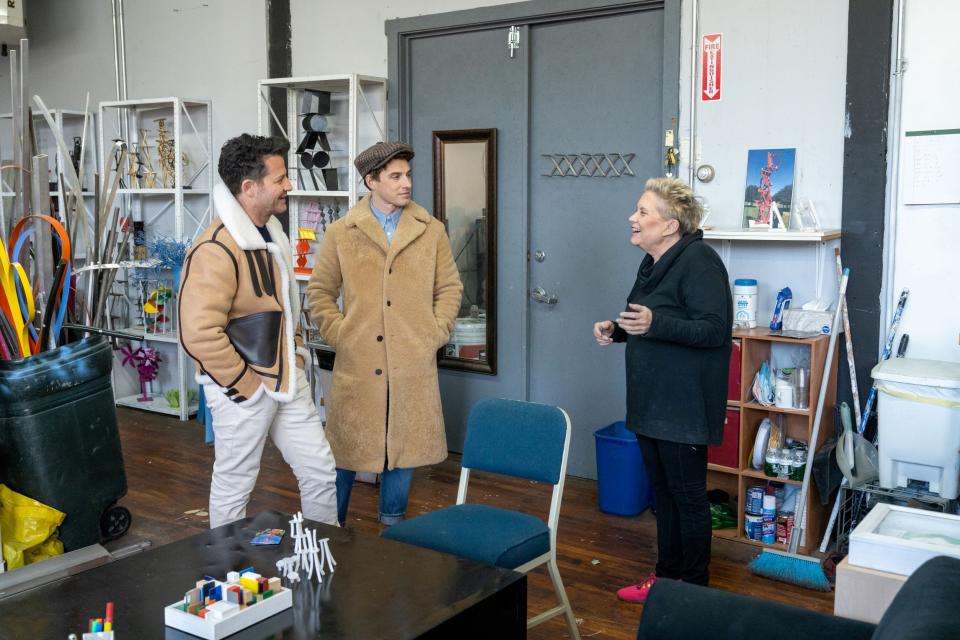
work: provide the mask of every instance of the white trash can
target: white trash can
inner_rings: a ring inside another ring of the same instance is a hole
[[[880,469],[880,485],[884,488],[906,487],[911,480],[929,483],[930,491],[948,499],[956,499],[960,493],[960,363],[904,358],[882,361],[871,371],[878,388],[878,438]]]

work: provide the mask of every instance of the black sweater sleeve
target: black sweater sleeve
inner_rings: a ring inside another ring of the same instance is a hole
[[[628,335],[616,322],[617,321],[612,321],[614,325],[614,331],[612,337],[613,342],[617,343],[626,342]]]
[[[680,283],[680,291],[689,318],[679,318],[654,312],[650,329],[644,336],[687,346],[709,348],[721,346],[727,338],[731,329],[728,320],[729,313],[728,284],[726,274],[720,263],[711,261],[697,261],[684,273]]]

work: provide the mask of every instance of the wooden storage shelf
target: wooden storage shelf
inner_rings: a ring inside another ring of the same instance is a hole
[[[737,540],[740,538],[740,534],[739,529],[735,527],[736,528],[717,529],[713,530],[713,534],[715,537],[732,540]]]
[[[723,473],[734,474],[738,474],[739,472],[738,468],[728,467],[723,465],[708,463],[707,468],[711,471],[715,471]]]
[[[746,468],[739,472],[742,476],[763,481],[769,481],[780,482],[786,484],[801,484],[802,481],[772,477],[767,476],[764,472],[750,468]]]
[[[765,406],[755,402],[744,402],[736,404],[736,405],[728,401],[727,405],[735,406],[739,406],[746,409],[752,409],[772,413],[779,413],[806,416],[811,415],[811,411],[807,409],[791,409],[772,406]]]
[[[739,409],[740,418],[738,450],[739,467],[735,468],[716,464],[708,464],[707,483],[709,489],[722,489],[734,497],[738,522],[735,528],[714,530],[713,535],[719,538],[734,540],[756,546],[777,549],[786,549],[784,544],[764,544],[746,537],[744,520],[747,489],[752,486],[766,485],[767,481],[799,486],[803,483],[796,480],[770,478],[751,466],[753,448],[759,426],[765,417],[775,423],[782,422],[787,437],[806,441],[808,445],[808,464],[812,464],[814,454],[834,431],[833,406],[836,400],[837,356],[836,351],[828,369],[829,377],[817,443],[810,442],[829,340],[827,335],[801,339],[772,335],[764,328],[747,330],[736,330],[733,335],[741,344],[740,382],[741,396],[738,400],[728,399],[727,407]],[[800,345],[809,351],[810,367],[808,409],[787,409],[764,406],[752,400],[752,382],[763,361],[770,360],[772,352],[781,344]],[[820,505],[815,487],[811,486],[807,496],[806,507],[807,530],[804,544],[800,547],[801,553],[808,553],[817,545],[825,527],[829,514],[826,507]]]

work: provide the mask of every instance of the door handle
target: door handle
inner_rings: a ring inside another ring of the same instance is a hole
[[[559,299],[555,296],[546,292],[542,287],[535,287],[530,293],[530,297],[537,302],[544,304],[556,304]]]

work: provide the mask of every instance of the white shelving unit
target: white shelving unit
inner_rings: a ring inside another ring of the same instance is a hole
[[[124,183],[118,191],[117,205],[122,208],[122,215],[143,222],[147,241],[160,237],[192,241],[209,223],[212,213],[213,166],[212,161],[212,101],[167,97],[163,98],[101,102],[99,106],[99,153],[104,174],[110,162],[116,162],[112,152],[112,140],[127,139],[129,149],[136,147],[143,153],[142,141],[147,140],[146,152],[156,173],[156,186],[148,187],[145,179],[136,179],[124,172]],[[124,283],[118,285],[128,302],[128,318],[118,320],[121,330],[141,335],[143,343],[158,350],[161,356],[160,372],[153,384],[153,401],[141,402],[138,376],[131,368],[121,366],[120,356],[116,357],[113,376],[116,404],[176,416],[185,421],[198,410],[197,400],[188,403],[190,391],[196,392],[193,363],[180,346],[176,323],[177,309],[175,295],[168,303],[172,320],[170,329],[162,333],[148,333],[144,327],[136,325],[136,313],[132,303],[138,299],[137,284],[132,283],[134,272],[127,270]],[[157,150],[158,121],[162,118],[173,146],[174,160],[172,174],[165,185]],[[171,407],[165,397],[165,391],[177,388],[180,397],[179,407]]]
[[[387,82],[385,78],[352,74],[259,80],[257,89],[258,133],[266,135],[271,121],[280,129],[291,145],[287,163],[289,176],[294,188],[289,194],[290,236],[294,251],[294,264],[297,265],[297,246],[304,220],[303,213],[312,201],[326,207],[339,208],[339,216],[343,216],[367,191],[352,162],[358,152],[386,138]],[[337,169],[337,190],[328,190],[319,171],[304,168],[296,151],[306,132],[302,125],[301,101],[307,91],[329,92],[331,97],[326,131],[330,146],[328,169]],[[287,111],[282,119],[269,105],[274,91],[286,91]],[[306,263],[295,276],[302,281],[308,280],[316,243],[311,241]],[[315,230],[317,240],[321,240],[323,228]]]
[[[832,247],[839,244],[841,237],[841,229],[827,229],[816,231],[789,230],[785,231],[757,230],[729,227],[703,229],[704,240],[720,242],[719,253],[729,272],[733,253],[734,243],[745,243],[749,244],[772,243],[786,246],[811,245],[814,252],[813,289],[815,297],[819,298],[824,294],[823,283],[827,274],[832,272],[834,262]]]
[[[58,129],[62,132],[65,141],[72,153],[74,139],[82,139],[85,115],[87,119],[86,144],[81,143],[83,154],[82,163],[84,174],[83,192],[89,213],[93,201],[95,174],[98,168],[96,136],[96,114],[77,110],[53,109],[50,112]],[[60,175],[64,173],[63,166],[72,159],[63,155],[44,116],[34,112],[33,125],[39,153],[48,155],[50,197],[56,199],[57,211],[64,212],[66,207],[66,194],[60,187]],[[13,170],[2,171],[2,184],[0,188],[0,219],[8,222],[13,214],[13,191],[12,186]],[[0,114],[0,149],[12,150],[12,113]],[[74,255],[80,257],[85,255],[86,248],[82,245],[73,248]],[[78,237],[76,241],[81,242],[82,238]]]

